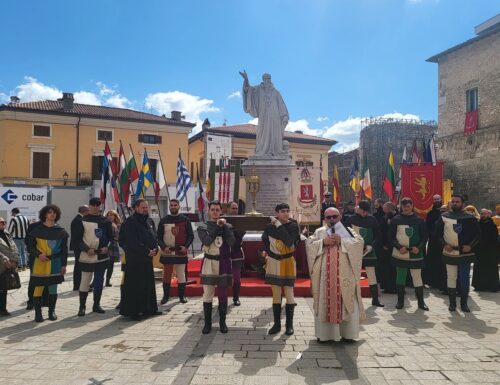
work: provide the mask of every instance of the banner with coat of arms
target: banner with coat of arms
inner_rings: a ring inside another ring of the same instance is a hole
[[[292,170],[292,194],[290,207],[293,218],[299,222],[299,224],[320,224],[321,204],[320,184],[321,185],[320,169],[312,167],[300,167]]]
[[[411,163],[401,164],[402,178],[402,192],[401,197],[408,197],[412,199],[415,211],[418,215],[424,218],[428,212],[432,209],[433,203],[433,196],[436,194],[443,196],[443,162],[438,162],[434,165],[430,163],[415,164]]]

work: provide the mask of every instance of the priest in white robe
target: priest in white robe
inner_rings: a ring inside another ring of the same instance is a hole
[[[336,341],[345,340],[346,342],[358,339],[360,322],[366,318],[362,301],[360,283],[362,261],[364,245],[363,238],[352,230],[346,228],[341,222],[341,213],[335,208],[328,208],[325,212],[325,226],[318,228],[315,232],[306,242],[307,259],[311,278],[311,286],[314,302],[315,332],[318,342]]]

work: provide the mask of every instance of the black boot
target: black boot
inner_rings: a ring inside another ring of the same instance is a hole
[[[423,294],[423,286],[418,286],[420,287],[415,287],[415,294],[417,298],[418,306],[418,308],[424,310],[424,311],[428,311],[429,309],[425,303],[424,301]]]
[[[220,332],[224,334],[228,332],[228,328],[226,324],[227,306],[227,302],[225,303],[220,303],[218,308],[219,312],[219,328]]]
[[[0,316],[9,316],[10,314],[7,310],[6,306],[7,302],[7,291],[0,291]]]
[[[277,333],[280,332],[281,328],[281,304],[273,304],[272,307],[273,308],[274,324],[268,332],[269,336]]]
[[[404,285],[397,285],[396,288],[397,296],[397,300],[396,309],[401,309],[404,307],[404,303],[405,289]]]
[[[57,316],[55,312],[55,308],[57,300],[57,294],[49,294],[49,310],[48,312],[49,320],[53,321],[57,320]]]
[[[241,304],[239,299],[241,283],[234,283],[233,286],[233,304],[236,306],[240,306]]]
[[[213,306],[212,302],[203,302],[204,318],[204,328],[203,328],[201,333],[206,334],[210,333],[212,326],[212,310]]]
[[[34,288],[33,284],[29,283],[28,284],[28,298],[26,310],[32,310],[34,307],[33,302],[33,298]]]
[[[286,320],[286,329],[285,334],[288,335],[292,335],[294,334],[293,323],[294,309],[296,305],[297,304],[286,304],[285,306]]]
[[[96,291],[98,290],[94,290],[93,297],[94,301],[93,306],[93,312],[102,314],[105,313],[104,309],[101,308],[100,303],[101,298],[102,294],[102,290]]]
[[[120,309],[123,297],[123,293],[124,287],[123,285],[120,285],[120,300],[118,304],[115,308],[116,309]]]
[[[450,288],[448,289],[449,303],[449,311],[456,311],[456,296],[457,292],[456,288]]]
[[[170,284],[167,284],[163,283],[163,296],[160,302],[161,304],[165,304],[168,302],[169,298]]]
[[[33,301],[35,312],[35,322],[43,322],[44,320],[42,313],[42,297],[33,297]]]
[[[186,283],[179,283],[178,286],[178,291],[179,299],[180,303],[187,303],[188,301],[185,296]]]
[[[85,316],[86,306],[86,301],[88,296],[88,292],[81,292],[80,290],[79,294],[79,298],[80,302],[78,314],[76,314],[80,317]]]
[[[461,297],[460,302],[461,310],[464,312],[469,312],[471,311],[467,304],[468,300],[468,291],[463,291],[465,292],[461,292]]]
[[[372,305],[375,306],[380,307],[384,307],[384,303],[383,305],[379,300],[378,293],[378,285],[376,284],[372,285],[370,285],[370,289],[372,298]]]

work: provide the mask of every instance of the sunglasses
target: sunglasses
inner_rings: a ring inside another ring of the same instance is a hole
[[[325,219],[329,220],[331,219],[335,219],[339,217],[339,215],[332,215],[328,216],[325,216]]]

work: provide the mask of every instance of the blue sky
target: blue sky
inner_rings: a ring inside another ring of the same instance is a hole
[[[0,66],[0,103],[6,103],[11,95],[18,95],[23,100],[56,99],[62,91],[75,93],[78,102],[131,108],[156,113],[169,113],[173,109],[182,110],[188,120],[199,122],[208,117],[213,125],[246,123],[251,119],[242,109],[240,92],[242,80],[237,71],[247,69],[251,84],[259,83],[263,72],[271,73],[275,85],[282,94],[289,110],[291,123],[287,129],[333,138],[340,142],[335,149],[346,150],[357,142],[361,119],[371,116],[402,116],[421,119],[437,119],[437,65],[425,62],[428,57],[475,36],[473,27],[500,12],[500,2],[496,0],[362,0],[340,1],[312,0],[140,1],[122,0],[48,1],[5,1],[0,3],[0,17],[3,33]]]

